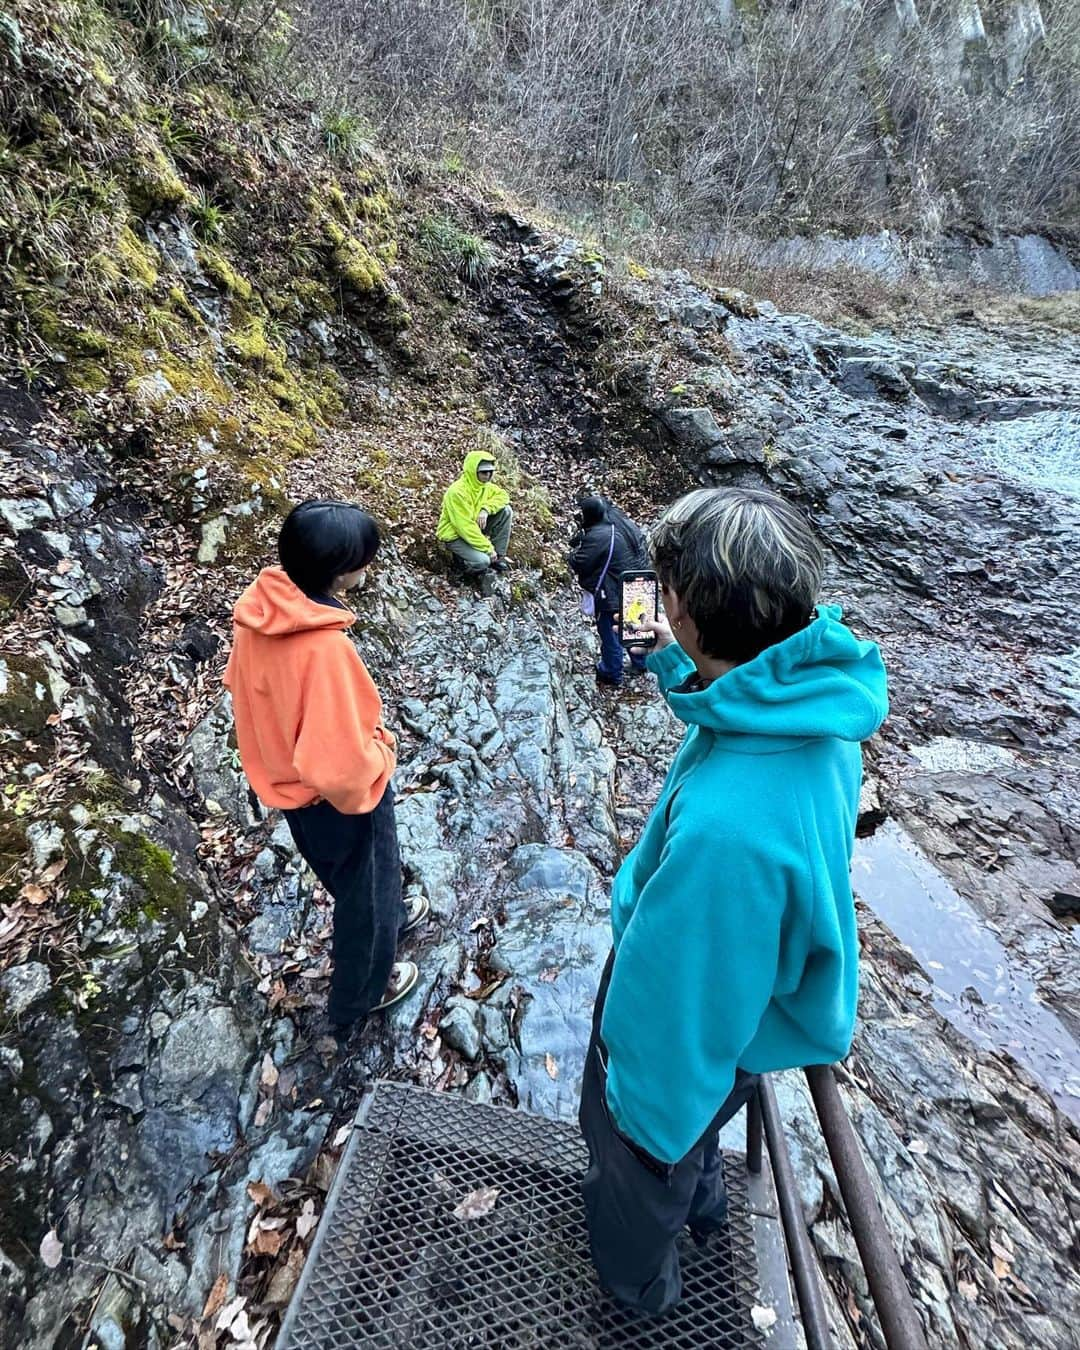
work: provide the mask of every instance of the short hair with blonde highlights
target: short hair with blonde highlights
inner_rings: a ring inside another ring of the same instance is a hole
[[[701,651],[710,657],[742,663],[800,630],[812,619],[824,572],[824,553],[808,520],[798,508],[772,492],[757,489],[717,488],[692,491],[670,505],[650,532],[650,546],[660,581],[676,592],[698,630]]]

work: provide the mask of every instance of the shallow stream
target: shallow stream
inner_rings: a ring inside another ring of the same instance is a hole
[[[1028,1070],[1046,1087],[1062,1110],[1080,1123],[1080,1050],[1065,1024],[1040,1000],[1034,982],[988,928],[985,920],[960,896],[897,823],[889,820],[871,836],[857,841],[853,866],[854,891],[913,952],[934,983],[934,1006],[976,1044],[989,1050],[1004,1050]]]
[[[992,422],[979,429],[977,435],[982,454],[989,464],[999,472],[1034,486],[1080,500],[1080,409],[1060,409],[1041,412],[1028,417]]]

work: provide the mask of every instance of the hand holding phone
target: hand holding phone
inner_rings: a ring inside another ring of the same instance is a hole
[[[655,641],[651,650],[661,650],[676,641],[672,630],[665,618],[660,618],[654,621],[646,620],[646,625],[653,634]],[[638,649],[640,644],[634,643],[631,647],[632,652]]]
[[[657,642],[657,633],[654,628],[659,612],[659,588],[656,573],[649,571],[622,574],[620,581],[620,612],[619,635],[621,643],[625,646],[634,646],[651,649]]]

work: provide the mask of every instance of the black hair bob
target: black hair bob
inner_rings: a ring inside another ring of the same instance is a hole
[[[335,579],[344,574],[366,567],[376,555],[380,541],[378,529],[372,517],[355,505],[335,500],[310,499],[301,503],[291,511],[284,522],[278,538],[278,550],[281,566],[299,589],[310,595],[328,595]]]
[[[608,503],[605,498],[597,495],[586,494],[580,496],[577,500],[577,506],[580,520],[583,527],[588,528],[593,525],[605,522],[607,518]]]

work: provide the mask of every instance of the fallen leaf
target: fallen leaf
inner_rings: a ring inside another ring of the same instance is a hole
[[[279,1265],[271,1277],[264,1299],[265,1303],[281,1306],[289,1302],[299,1281],[304,1266],[304,1250],[299,1246],[294,1246],[283,1264]]]
[[[989,1243],[992,1253],[1007,1263],[1012,1263],[1014,1259],[1014,1254],[1011,1243],[1007,1236],[1003,1233],[1000,1240],[993,1235],[990,1236]]]
[[[492,979],[478,988],[465,992],[465,996],[476,1001],[484,1001],[502,985],[509,976],[502,974]]]
[[[545,1056],[545,1067],[549,1077],[553,1080],[558,1079],[558,1065],[553,1055],[548,1051]]]
[[[908,1145],[908,1152],[921,1156],[929,1153],[928,1145],[922,1139],[913,1139]]]
[[[215,1330],[222,1331],[231,1328],[235,1320],[241,1313],[247,1300],[243,1296],[239,1296],[220,1310],[215,1323]]]
[[[337,1148],[341,1147],[347,1140],[353,1128],[351,1122],[341,1127],[336,1133],[331,1147]]]
[[[497,1187],[481,1187],[469,1193],[453,1210],[454,1217],[462,1221],[466,1221],[482,1217],[490,1212],[494,1206],[501,1189]]]
[[[751,1318],[754,1326],[757,1330],[766,1331],[770,1329],[776,1324],[777,1316],[775,1309],[769,1306],[754,1305],[751,1309]]]
[[[284,1241],[284,1234],[277,1230],[260,1227],[252,1247],[255,1253],[262,1255],[276,1256]]]
[[[35,883],[26,883],[20,891],[20,898],[29,904],[37,906],[46,902],[48,898],[47,894],[43,888]]]
[[[224,1305],[228,1289],[228,1274],[223,1272],[217,1278],[208,1296],[201,1315],[202,1320],[214,1317]]]
[[[63,1255],[63,1245],[60,1241],[55,1229],[50,1229],[42,1239],[39,1248],[39,1256],[47,1268],[54,1269],[59,1265]]]
[[[246,1310],[241,1309],[229,1326],[229,1333],[234,1342],[248,1342],[251,1338],[251,1330]]]
[[[1000,1257],[994,1256],[992,1263],[993,1273],[998,1280],[1002,1280],[1008,1277],[1011,1273],[1011,1266],[1009,1262]]]
[[[68,863],[65,857],[54,862],[44,869],[40,879],[43,884],[50,884],[57,879],[66,868]]]
[[[333,1182],[337,1167],[337,1160],[332,1152],[323,1149],[317,1156],[309,1172],[308,1181],[323,1192],[328,1192]]]
[[[317,1225],[318,1221],[313,1200],[309,1198],[304,1204],[302,1212],[296,1220],[296,1233],[301,1240],[305,1239]]]
[[[264,1056],[262,1063],[261,1077],[260,1080],[262,1085],[269,1089],[273,1089],[278,1082],[279,1072],[271,1056],[268,1051]]]
[[[247,1189],[247,1194],[254,1203],[261,1207],[275,1203],[277,1199],[272,1189],[261,1180],[248,1182]]]
[[[273,1098],[268,1097],[262,1101],[256,1111],[254,1121],[255,1127],[260,1127],[266,1124],[272,1113],[273,1107]]]
[[[957,1287],[959,1294],[968,1301],[973,1303],[977,1301],[979,1292],[977,1285],[969,1281],[962,1280],[958,1280]]]
[[[554,983],[557,979],[561,970],[557,967],[549,967],[540,972],[538,978],[538,982],[545,983]]]

